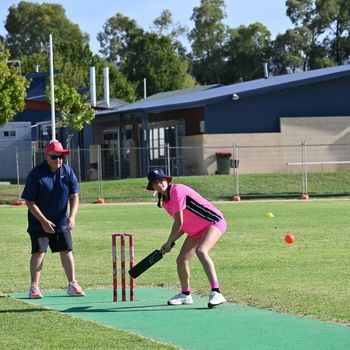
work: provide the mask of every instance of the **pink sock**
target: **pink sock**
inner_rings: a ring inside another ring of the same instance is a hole
[[[211,284],[211,288],[213,289],[216,288],[214,289],[219,289],[219,282],[217,281],[213,281]]]
[[[184,293],[189,292],[191,291],[190,287],[185,287],[187,288],[182,288],[182,291],[183,293],[186,292]]]

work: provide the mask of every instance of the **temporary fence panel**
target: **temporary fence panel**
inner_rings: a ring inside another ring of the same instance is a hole
[[[134,147],[122,148],[102,148],[98,145],[85,149],[77,148],[71,150],[71,154],[65,157],[65,162],[71,166],[76,174],[80,185],[80,197],[89,201],[101,197],[114,197],[107,185],[107,181],[126,178],[145,177],[149,170],[156,167],[161,168],[168,174],[174,177],[181,176],[216,176],[216,181],[222,184],[222,193],[218,194],[227,198],[238,195],[254,198],[270,196],[280,197],[289,196],[298,196],[305,193],[313,195],[350,194],[350,186],[344,187],[347,182],[350,169],[350,144],[319,144],[309,145],[302,143],[298,145],[268,146],[270,145],[252,146],[235,144],[217,147],[170,147],[167,143],[162,150],[157,145],[157,152],[149,148]],[[16,190],[11,190],[11,196],[15,198],[21,195],[26,177],[31,168],[44,160],[43,150],[35,147],[31,150],[17,147],[9,148],[0,147],[0,181],[9,181],[17,186]],[[326,175],[332,177],[332,185],[325,189],[320,184],[321,178]],[[147,163],[141,159],[143,155],[156,154],[159,155],[148,163],[147,169],[141,167]],[[283,183],[283,190],[275,185],[277,183]]]

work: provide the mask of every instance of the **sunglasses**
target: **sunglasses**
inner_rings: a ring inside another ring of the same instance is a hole
[[[64,155],[48,155],[52,160],[56,160],[58,158],[62,160],[64,157]]]

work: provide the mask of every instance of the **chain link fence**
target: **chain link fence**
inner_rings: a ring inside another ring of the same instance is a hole
[[[151,168],[163,168],[166,173],[173,176],[192,176],[215,175],[218,183],[222,182],[226,192],[226,196],[266,197],[270,196],[321,195],[350,195],[350,187],[348,179],[350,172],[350,144],[308,144],[302,143],[298,145],[278,146],[242,146],[238,145],[214,147],[171,147],[167,144],[162,148],[104,148],[98,145],[92,146],[88,149],[72,149],[70,155],[65,157],[65,162],[72,167],[76,174],[80,184],[80,195],[83,199],[103,197],[113,197],[113,188],[109,185],[112,180],[120,180],[128,178],[144,178]],[[31,168],[44,160],[43,149],[26,149],[17,147],[12,149],[0,147],[0,198],[20,198],[27,175]],[[325,174],[331,179],[326,188],[321,185]]]

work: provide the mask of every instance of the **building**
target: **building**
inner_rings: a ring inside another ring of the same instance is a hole
[[[299,152],[292,149],[287,150],[280,146],[325,142],[329,144],[349,142],[350,112],[350,102],[348,95],[350,84],[350,65],[344,65],[293,74],[289,74],[223,86],[218,85],[187,90],[176,91],[158,95],[111,110],[98,112],[93,125],[93,143],[105,148],[114,148],[115,152],[109,156],[111,167],[115,166],[111,174],[112,178],[144,176],[150,168],[157,166],[165,166],[172,175],[193,175],[216,174],[218,159],[216,153],[232,154],[236,146],[253,146],[258,147],[255,156],[260,162],[250,161],[240,162],[240,171],[245,173],[287,171],[286,165],[290,160],[299,159]],[[274,156],[267,156],[262,146],[281,148]],[[331,156],[336,158],[340,155],[329,151]],[[340,146],[336,152],[344,153]]]
[[[348,154],[346,144],[350,143],[348,130],[350,130],[350,103],[348,97],[350,82],[350,64],[316,70],[261,79],[224,86],[214,85],[161,93],[127,105],[122,101],[113,101],[105,106],[96,104],[97,114],[92,124],[79,133],[60,128],[56,131],[57,137],[68,148],[80,151],[73,152],[70,160],[73,166],[78,167],[81,179],[96,179],[99,173],[105,179],[145,176],[150,168],[161,167],[173,175],[201,175],[221,173],[220,169],[221,156],[227,156],[236,166],[239,162],[240,173],[269,173],[290,171],[287,163],[300,161],[300,143],[321,143],[338,146],[324,149],[324,157],[342,162]],[[17,115],[13,122],[31,122],[31,138],[36,148],[40,148],[51,139],[50,106],[45,100],[44,92],[49,72],[42,72],[30,76],[31,84],[26,102],[26,109]],[[344,164],[327,167],[331,170],[348,167]],[[268,147],[276,149],[272,153],[266,151]]]
[[[32,166],[31,151],[31,122],[10,122],[0,128],[0,158],[1,162],[0,171],[0,180],[15,180],[22,181],[26,177]]]
[[[31,82],[27,92],[24,110],[15,116],[12,123],[9,123],[4,126],[4,132],[18,133],[16,137],[12,137],[13,140],[17,139],[18,143],[16,145],[20,152],[33,153],[33,157],[29,156],[28,159],[32,161],[31,166],[42,159],[42,149],[52,138],[51,104],[47,101],[45,91],[49,80],[50,72],[38,72],[25,76]],[[61,141],[65,148],[76,150],[81,150],[80,158],[76,152],[72,152],[71,161],[75,167],[82,166],[79,170],[82,178],[86,178],[89,170],[87,167],[89,163],[87,154],[92,140],[92,131],[91,126],[87,126],[80,132],[76,132],[68,128],[62,128],[58,121],[56,124],[56,138]],[[117,108],[126,104],[124,101],[108,98],[108,101],[97,101],[95,96],[94,108],[97,110],[104,110],[108,108]],[[26,143],[20,142],[21,140],[16,128],[23,128],[23,125],[29,125],[29,135],[26,135]],[[16,174],[16,166],[11,171],[4,169],[0,175],[0,179],[16,179],[11,175]],[[8,143],[4,142],[0,142],[0,155],[7,154],[7,150],[1,149],[7,147]],[[82,88],[77,90],[80,94],[88,92],[89,88]],[[56,112],[56,121],[59,119],[59,113]],[[26,166],[24,171],[21,170],[21,174],[28,170]],[[109,78],[105,77],[105,83]],[[1,161],[5,159],[0,158]]]

